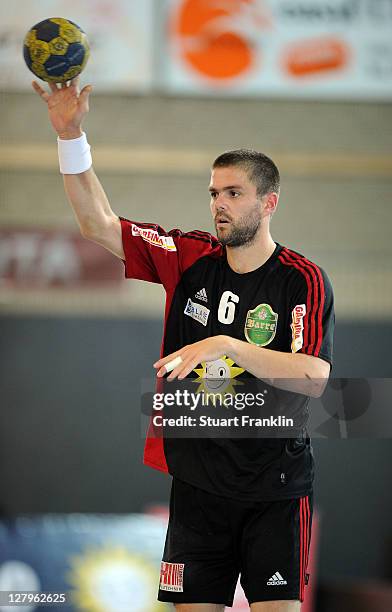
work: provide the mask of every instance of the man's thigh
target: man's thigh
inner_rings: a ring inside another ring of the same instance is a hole
[[[200,605],[210,605],[212,611],[224,609],[224,605],[231,606],[239,573],[238,558],[233,547],[234,543],[229,520],[227,500],[192,486],[176,479],[173,479],[170,503],[170,515],[162,563],[158,597],[159,601],[172,603],[178,606],[178,610],[209,610],[209,608],[200,608]]]
[[[298,602],[303,601],[305,588],[308,581],[307,567],[311,532],[312,510],[312,495],[300,498],[263,503],[256,506],[243,528],[241,536],[241,583],[249,603],[253,604],[252,611],[268,611],[277,610],[286,612],[300,609]]]

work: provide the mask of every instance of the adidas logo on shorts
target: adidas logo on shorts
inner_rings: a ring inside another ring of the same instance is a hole
[[[279,572],[277,572],[267,581],[267,585],[270,586],[287,585],[287,581],[285,580],[284,579]]]
[[[207,289],[203,288],[200,290],[195,294],[195,298],[202,300],[200,301],[208,302],[208,298],[207,295],[206,290]]]

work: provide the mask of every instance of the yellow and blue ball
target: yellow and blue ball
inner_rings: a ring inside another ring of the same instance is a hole
[[[46,82],[64,83],[75,77],[82,72],[89,58],[89,44],[85,33],[78,25],[71,21],[63,18],[51,18],[40,22],[33,26],[27,33],[24,40],[24,47],[23,52],[25,61],[29,69],[38,77]]]

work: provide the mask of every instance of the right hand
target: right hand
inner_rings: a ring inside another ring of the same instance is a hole
[[[68,84],[62,84],[59,89],[55,83],[48,83],[52,93],[48,93],[34,80],[32,84],[34,91],[47,103],[50,121],[54,129],[61,139],[72,139],[81,136],[82,132],[81,124],[85,116],[89,110],[89,95],[92,90],[92,85],[86,85],[80,92],[79,87],[80,76],[73,78]]]

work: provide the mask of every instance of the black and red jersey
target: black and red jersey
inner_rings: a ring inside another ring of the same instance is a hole
[[[178,228],[167,232],[157,225],[130,221],[120,216],[126,277],[163,284],[166,292],[165,321],[161,355],[165,356],[189,344],[215,335],[224,334],[268,349],[286,352],[298,352],[319,357],[332,364],[334,316],[332,287],[324,271],[302,255],[278,244],[269,259],[256,270],[241,274],[234,272],[228,264],[225,249],[215,236],[203,231],[182,232]],[[171,439],[147,435],[144,457],[145,464],[173,475],[184,481],[216,494],[242,500],[270,500],[305,496],[311,491],[313,478],[313,457],[308,436],[297,439]],[[241,371],[237,364],[231,364],[232,372]]]

